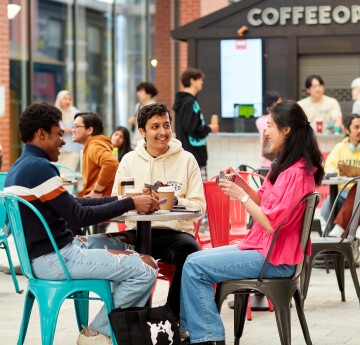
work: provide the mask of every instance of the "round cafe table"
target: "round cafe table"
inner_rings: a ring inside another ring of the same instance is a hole
[[[178,211],[170,212],[158,211],[152,214],[148,214],[138,213],[135,211],[131,211],[110,220],[114,222],[133,221],[137,221],[136,234],[136,240],[135,247],[136,251],[140,253],[145,254],[151,255],[151,221],[158,221],[181,220],[189,220],[202,217],[201,211],[195,212],[186,212],[185,210],[180,212]]]

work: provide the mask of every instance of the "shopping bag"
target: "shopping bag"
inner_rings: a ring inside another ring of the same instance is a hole
[[[109,313],[110,322],[117,341],[119,345],[181,345],[181,339],[177,323],[173,314],[169,306],[168,305],[153,308],[149,307],[116,308]]]

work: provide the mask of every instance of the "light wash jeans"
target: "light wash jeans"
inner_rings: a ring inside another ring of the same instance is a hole
[[[258,278],[265,259],[258,251],[252,250],[239,250],[236,245],[230,245],[196,252],[188,256],[183,269],[181,291],[181,329],[189,331],[191,343],[196,343],[210,341],[219,341],[225,339],[225,333],[223,324],[214,299],[214,289],[212,284],[221,282],[227,280],[251,278]],[[265,272],[264,278],[290,277],[294,274],[295,266],[285,265],[281,265],[277,266],[269,264]]]
[[[120,307],[124,308],[129,307],[144,306],[149,297],[157,276],[157,271],[143,262],[139,254],[135,252],[130,255],[114,255],[103,249],[92,249],[91,246],[98,246],[98,248],[111,248],[116,245],[116,249],[127,249],[127,245],[121,242],[120,238],[110,239],[105,236],[100,236],[95,235],[86,237],[92,241],[86,242],[82,242],[76,237],[73,242],[63,247],[60,251],[65,264],[72,278],[77,279],[106,279],[112,281],[112,287],[114,308]],[[55,251],[35,259],[32,262],[33,271],[36,277],[44,279],[61,280],[65,279],[65,276],[58,260]],[[90,325],[95,331],[110,336],[110,328],[107,314],[105,306],[103,306]]]
[[[325,200],[321,208],[321,215],[325,221],[326,222],[327,222],[330,214],[331,209],[333,205],[330,205],[330,197],[328,196]],[[344,190],[340,195],[338,200],[335,212],[335,216],[339,211],[348,195],[349,191],[350,190]]]

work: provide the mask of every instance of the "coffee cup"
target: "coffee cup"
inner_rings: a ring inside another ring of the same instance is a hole
[[[118,195],[122,195],[124,198],[126,190],[130,189],[134,189],[135,181],[134,183],[135,178],[133,177],[123,177],[119,179],[118,184]]]
[[[125,195],[127,197],[133,197],[142,195],[143,193],[142,189],[134,189],[134,188],[132,189],[128,188],[127,190],[126,188]]]
[[[321,119],[316,119],[316,133],[323,133],[323,120]]]
[[[175,189],[171,186],[166,186],[164,187],[160,187],[158,188],[158,192],[159,200],[167,199],[166,202],[160,204],[160,210],[165,210],[169,211],[173,208],[174,198]]]

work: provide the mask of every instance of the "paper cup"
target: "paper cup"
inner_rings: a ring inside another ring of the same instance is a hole
[[[167,186],[165,187],[159,187],[158,190],[159,200],[165,199],[166,198],[167,200],[164,204],[160,204],[160,210],[165,210],[169,211],[173,208],[174,198],[175,189],[171,186]]]
[[[316,132],[319,133],[323,133],[323,120],[321,119],[317,119],[316,122]]]
[[[119,179],[118,184],[118,195],[122,195],[124,198],[126,190],[130,189],[134,189],[135,181],[134,183],[135,179],[134,177],[123,177]]]

